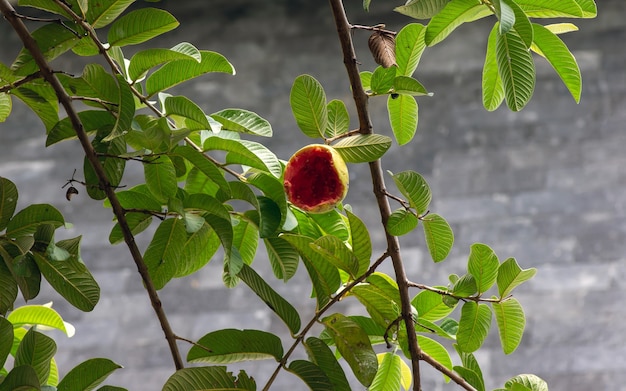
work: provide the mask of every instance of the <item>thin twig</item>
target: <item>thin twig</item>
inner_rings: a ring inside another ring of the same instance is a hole
[[[483,298],[480,296],[471,296],[467,297],[456,295],[449,291],[432,287],[422,284],[408,281],[408,286],[413,287],[423,290],[425,290],[439,294],[443,296],[448,296],[459,300],[466,301],[483,302],[496,303],[500,303],[506,300],[512,296],[510,295],[506,297],[496,298]]]
[[[362,134],[372,134],[372,126],[369,115],[368,106],[368,97],[362,86],[351,34],[351,26],[345,13],[342,0],[329,0],[334,17],[339,39],[342,49],[344,61],[350,82],[359,120],[359,127]],[[386,231],[387,250],[391,257],[401,300],[401,315],[406,326],[409,351],[412,364],[412,373],[414,380],[413,391],[421,391],[421,381],[419,363],[421,351],[418,344],[415,328],[412,318],[412,308],[408,288],[408,281],[401,256],[398,238],[391,235]],[[382,168],[380,160],[369,163],[373,186],[373,191],[376,197],[381,217],[382,226],[385,227],[391,213],[390,207],[386,193]]]
[[[382,32],[386,34],[394,35],[398,34],[394,31],[384,29],[385,25],[381,23],[381,25],[372,26],[356,25],[350,25],[351,28],[355,29],[359,29],[373,31],[377,31]]]
[[[337,140],[348,137],[358,134],[361,134],[360,129],[355,129],[339,135],[325,139],[325,144],[330,144]]]
[[[110,202],[114,213],[120,226],[123,236],[143,281],[153,307],[169,345],[172,356],[176,369],[182,369],[184,365],[177,345],[175,336],[170,326],[169,321],[162,308],[162,304],[139,249],[127,221],[122,207],[102,165],[90,141],[77,112],[72,105],[72,101],[50,67],[29,31],[24,24],[22,20],[15,16],[13,6],[6,0],[0,0],[0,11],[11,25],[23,42],[24,46],[31,54],[39,68],[44,79],[52,86],[59,101],[65,110],[70,120],[86,156],[94,171],[102,188]],[[57,3],[67,7],[63,2],[57,1]]]
[[[80,34],[65,23],[65,21],[59,18],[46,18],[34,17],[20,14],[14,11],[13,14],[18,18],[25,20],[37,22],[50,23],[56,23],[60,25],[69,31],[75,36],[80,38]]]
[[[23,78],[4,86],[0,87],[0,93],[8,92],[15,88],[17,88],[22,85],[34,80],[41,78],[41,74],[39,70]]]

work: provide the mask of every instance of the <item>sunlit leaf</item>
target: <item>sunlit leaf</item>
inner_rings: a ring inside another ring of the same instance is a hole
[[[531,374],[523,374],[514,377],[510,379],[504,384],[507,389],[514,389],[514,384],[519,384],[524,386],[528,389],[532,391],[548,391],[548,386],[546,382],[542,379],[535,375]]]
[[[328,120],[324,136],[327,137],[334,137],[338,135],[343,134],[349,131],[350,119],[347,109],[343,101],[334,99],[327,104]]]
[[[526,14],[530,17],[544,18],[567,17],[583,17],[583,12],[581,7],[577,2],[577,0],[561,0],[557,1],[549,0],[514,0]]]
[[[496,36],[496,56],[499,72],[503,83],[506,101],[510,109],[514,111],[519,111],[526,105],[532,96],[535,84],[535,68],[532,56],[521,38],[516,32],[512,30],[505,34]]]
[[[352,251],[359,261],[359,269],[358,274],[361,275],[365,273],[369,267],[371,255],[372,255],[372,246],[370,236],[367,227],[356,215],[349,211],[346,211],[349,223],[351,244]]]
[[[387,100],[387,106],[389,118],[392,130],[399,145],[403,145],[406,144],[412,140],[417,130],[418,122],[418,105],[414,97],[410,95],[390,95]]]
[[[526,322],[524,312],[521,305],[517,299],[513,298],[510,298],[498,303],[492,303],[492,305],[499,331],[500,339],[503,350],[505,354],[509,354],[516,350],[520,343],[522,338]]]
[[[472,274],[476,282],[478,293],[481,294],[485,292],[495,284],[498,275],[499,261],[497,256],[493,250],[487,245],[479,243],[475,243],[471,247],[468,263],[468,272]]]
[[[490,9],[481,3],[471,0],[455,0],[447,3],[442,10],[433,16],[426,28],[425,39],[426,45],[432,46],[442,41],[459,26],[464,23],[470,22],[493,14]]]
[[[395,7],[395,11],[400,13],[411,17],[417,19],[428,19],[432,17],[442,10],[444,7],[450,0],[410,0],[403,6]]]
[[[371,385],[367,390],[374,391],[396,391],[400,389],[401,383],[401,363],[402,359],[394,353],[389,352],[378,354],[377,356],[379,367],[375,377]]]
[[[269,122],[255,113],[247,110],[239,109],[225,109],[210,115],[213,119],[222,124],[222,129],[243,133],[247,133],[259,136],[267,137],[271,137],[273,133],[271,125]]]
[[[275,276],[280,279],[287,281],[292,278],[297,270],[297,268],[299,261],[299,255],[296,249],[290,245],[288,241],[281,237],[272,237],[263,239],[266,247],[271,266]]]
[[[488,39],[486,54],[482,75],[482,95],[483,105],[488,111],[492,111],[498,108],[504,100],[504,87],[499,72],[496,57],[496,38],[498,34],[497,23],[492,29]]]
[[[386,229],[389,234],[395,236],[401,236],[407,234],[417,227],[418,223],[418,219],[414,214],[409,211],[405,209],[401,208],[394,211],[389,217],[386,225]]]
[[[169,49],[148,49],[142,50],[136,53],[131,57],[128,72],[130,80],[135,81],[145,75],[152,68],[162,64],[177,60],[196,60],[199,64],[201,61],[201,56],[200,52],[196,47],[189,43],[183,42]]]
[[[461,317],[459,321],[459,328],[457,334],[457,341],[461,349],[466,352],[472,352],[477,350],[482,345],[486,338],[491,324],[492,313],[490,308],[485,304],[478,304],[475,302],[471,301],[463,304],[461,312]]]
[[[320,368],[325,374],[327,376],[335,391],[350,391],[351,389],[342,367],[338,362],[335,356],[328,346],[320,339],[313,337],[308,337],[304,343],[304,345],[310,360]]]
[[[328,116],[326,105],[326,96],[322,86],[316,79],[309,75],[302,75],[295,78],[290,94],[290,103],[293,114],[299,127],[305,135],[314,138],[322,137],[327,128]]]
[[[376,160],[383,156],[386,151],[391,147],[391,139],[387,136],[376,134],[363,135],[361,134],[352,136],[343,138],[333,145],[333,147],[347,163],[360,163],[371,162]]]
[[[426,46],[424,40],[426,28],[421,24],[415,23],[411,23],[403,27],[398,34],[396,38],[396,60],[398,68],[396,75],[399,76],[411,76],[415,71],[419,63],[422,54]],[[444,3],[449,0],[441,0],[440,2]]]
[[[515,258],[509,258],[500,265],[498,272],[497,282],[499,294],[503,298],[508,296],[514,288],[518,286],[524,282],[529,280],[535,276],[537,269],[533,268],[525,269],[521,269]]]
[[[9,116],[12,110],[12,101],[10,95],[4,92],[0,92],[0,122],[5,122],[6,120]]]
[[[141,8],[128,13],[116,20],[110,27],[108,34],[108,41],[110,45],[120,46],[132,45],[142,43],[171,30],[177,27],[179,23],[171,14],[164,10],[153,8]]]
[[[411,302],[417,311],[418,317],[425,320],[436,321],[442,319],[450,314],[454,308],[451,308],[443,303],[442,295],[438,293],[426,290],[424,290],[414,297]]]
[[[407,170],[396,174],[392,174],[392,177],[398,189],[407,199],[411,207],[415,209],[419,214],[423,214],[427,212],[432,196],[430,188],[424,177],[414,171]]]
[[[7,318],[15,327],[30,325],[39,325],[54,328],[64,332],[69,337],[73,336],[74,331],[72,327],[64,322],[58,312],[48,306],[40,305],[24,305],[11,312]]]

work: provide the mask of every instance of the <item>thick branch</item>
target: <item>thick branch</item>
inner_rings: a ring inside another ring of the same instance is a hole
[[[87,158],[94,170],[101,186],[110,202],[123,234],[124,238],[148,293],[151,302],[169,345],[176,369],[180,369],[184,367],[176,342],[176,337],[163,310],[160,300],[140,251],[136,244],[125,217],[125,212],[120,203],[111,184],[85,131],[77,112],[73,107],[71,98],[66,92],[53,72],[33,38],[21,19],[16,16],[15,11],[7,0],[0,0],[0,11],[11,25],[23,42],[24,46],[31,54],[40,69],[42,77],[52,86],[60,103],[66,111]]]
[[[372,134],[372,127],[368,110],[368,97],[363,88],[360,78],[353,41],[350,32],[351,26],[348,20],[341,0],[329,0],[333,13],[344,58],[344,62],[350,81],[358,115],[361,134]],[[400,248],[398,239],[386,232],[387,250],[392,260],[401,299],[401,314],[406,327],[409,349],[411,356],[413,376],[414,380],[413,391],[421,391],[421,384],[419,362],[422,353],[418,345],[408,287],[408,281],[400,253]],[[380,212],[382,224],[384,228],[391,213],[391,209],[386,194],[383,173],[380,160],[375,161],[369,164],[373,185],[373,191],[376,197]]]

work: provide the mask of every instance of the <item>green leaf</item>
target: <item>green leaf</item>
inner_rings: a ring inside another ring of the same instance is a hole
[[[410,76],[415,72],[426,45],[424,40],[426,29],[422,24],[412,23],[403,27],[397,35],[395,48],[396,52],[396,61],[398,69],[396,73],[396,78],[399,76]],[[425,1],[418,1],[418,4],[423,3]],[[442,3],[449,1],[443,0]]]
[[[233,225],[233,246],[237,249],[239,254],[244,262],[249,265],[253,262],[259,242],[259,229],[252,223],[244,219],[233,218],[237,223]]]
[[[359,262],[359,270],[358,274],[361,275],[365,273],[369,267],[370,261],[372,254],[372,246],[371,241],[367,227],[359,218],[350,211],[346,210],[348,218],[350,233],[350,243],[353,254],[355,255]]]
[[[542,379],[535,375],[531,374],[523,374],[514,377],[510,379],[505,383],[505,388],[515,390],[514,385],[519,384],[524,386],[528,389],[532,391],[548,391],[548,386],[546,382]]]
[[[496,0],[494,4],[499,22],[499,34],[505,34],[510,31],[513,27],[516,21],[516,16],[513,10],[509,4],[504,0]]]
[[[432,198],[431,190],[423,176],[414,171],[407,170],[396,174],[391,174],[397,188],[406,198],[412,208],[413,208],[421,215],[425,214],[427,211]]]
[[[407,16],[417,19],[429,19],[431,18],[441,11],[450,0],[410,0],[403,6],[395,7],[394,11],[398,12]]]
[[[230,187],[224,176],[222,171],[217,166],[217,165],[201,152],[197,151],[191,147],[186,145],[182,145],[175,148],[171,153],[171,155],[183,157],[213,182],[219,186],[220,190],[224,191],[228,196],[230,193]]]
[[[505,34],[496,36],[496,56],[499,72],[503,83],[507,104],[510,109],[514,111],[519,111],[526,105],[532,96],[535,83],[535,69],[533,60],[531,55],[523,41],[516,32],[513,30]]]
[[[328,114],[326,104],[326,96],[322,86],[316,79],[309,75],[302,75],[295,78],[290,94],[290,103],[294,117],[298,126],[306,136],[314,138],[322,137],[326,130],[328,122]]]
[[[477,292],[477,286],[476,282],[474,278],[471,274],[465,274],[456,281],[453,286],[452,291],[453,294],[460,297],[469,297],[473,295]]]
[[[355,255],[345,245],[342,240],[332,235],[325,235],[311,243],[311,248],[318,253],[323,256],[326,261],[331,263],[338,268],[344,271],[350,275],[352,279],[356,279],[359,275],[360,264]]]
[[[47,132],[59,121],[57,99],[54,91],[50,85],[43,82],[34,81],[19,87],[11,90],[12,95],[13,95],[21,100],[42,120]]]
[[[334,99],[327,104],[328,121],[324,136],[331,138],[345,133],[349,131],[350,119],[347,109],[343,101]]]
[[[282,279],[286,282],[294,276],[299,262],[299,255],[296,249],[290,245],[288,241],[281,237],[271,237],[269,238],[265,238],[264,241],[270,263],[275,276],[280,279]]]
[[[166,203],[169,198],[175,196],[178,189],[175,169],[170,158],[164,155],[162,155],[150,163],[143,165],[145,178],[148,188],[156,200],[160,201],[162,203]]]
[[[18,197],[18,192],[17,188],[14,183],[7,179],[0,176],[0,231],[4,230],[13,216],[16,208]]]
[[[394,353],[389,352],[387,353],[382,353],[377,356],[379,367],[375,377],[371,385],[367,390],[374,391],[395,391],[400,390],[401,382],[401,363],[402,359]]]
[[[311,245],[315,240],[305,236],[289,234],[284,234],[280,236],[288,241],[292,246],[296,248],[302,258],[313,285],[314,294],[317,299],[317,305],[319,309],[329,302],[331,296],[335,294],[341,283],[341,281],[338,270],[320,254],[312,249]]]
[[[209,367],[197,367],[180,369],[173,374],[166,382],[162,391],[219,391],[241,389],[249,391],[256,391],[256,383],[242,371],[237,379],[231,373],[226,371],[226,367],[220,366],[211,366]]]
[[[485,304],[477,304],[476,302],[470,301],[463,304],[461,311],[461,316],[459,322],[459,328],[457,334],[457,341],[460,347],[463,351],[468,353],[476,351],[483,343],[487,336],[491,323],[491,309]]]
[[[238,274],[238,277],[256,293],[262,301],[266,303],[285,323],[288,327],[292,334],[296,334],[300,328],[301,322],[299,315],[295,308],[266,283],[252,268],[244,264]]]
[[[583,17],[583,12],[581,7],[576,0],[561,0],[557,1],[549,0],[515,0],[522,10],[524,10],[528,17],[545,18],[568,17],[573,17],[578,18]]]
[[[107,142],[124,135],[128,133],[131,128],[131,124],[135,113],[135,102],[133,94],[129,86],[123,76],[119,75],[115,75],[119,86],[118,105],[117,120],[113,129],[108,136],[103,139],[103,141]]]
[[[12,101],[10,95],[4,92],[0,92],[0,122],[5,122],[6,120],[9,116],[12,110]]]
[[[145,262],[156,289],[161,289],[173,278],[178,269],[178,261],[183,251],[187,236],[183,220],[176,218],[171,218],[163,221],[159,226],[145,252],[144,257]]]
[[[535,276],[537,269],[533,268],[527,269],[521,269],[517,262],[514,258],[509,258],[500,265],[497,280],[498,290],[501,298],[507,297],[513,290],[515,288],[524,282],[529,280]]]
[[[122,366],[106,358],[94,358],[84,361],[76,366],[67,373],[58,385],[57,391],[89,391],[94,390],[100,384],[113,372],[118,369],[122,368]]]
[[[382,157],[391,145],[391,139],[387,136],[376,134],[370,134],[366,135],[358,134],[353,136],[341,138],[333,147],[347,163],[359,163],[372,162]]]
[[[474,371],[470,369],[460,366],[453,366],[453,370],[459,374],[464,380],[478,391],[485,391],[484,383],[481,377]]]
[[[406,144],[412,140],[417,130],[418,120],[418,105],[414,97],[409,95],[390,95],[387,100],[387,108],[391,127],[397,142],[400,146]]]
[[[34,368],[28,365],[23,365],[21,366],[16,366],[7,374],[2,383],[0,383],[0,391],[23,391],[40,390],[40,382]]]
[[[199,50],[191,44],[186,42],[183,42],[169,49],[147,49],[139,51],[131,57],[128,69],[128,73],[130,80],[135,81],[141,78],[152,68],[175,60],[194,60],[200,63],[202,58]]]
[[[416,228],[418,224],[418,220],[416,216],[411,212],[405,209],[401,208],[394,211],[389,217],[386,227],[387,232],[391,235],[396,236],[401,236],[409,233]]]
[[[26,334],[20,343],[16,353],[14,366],[17,367],[24,365],[29,365],[34,369],[40,384],[46,384],[50,371],[50,360],[53,358],[57,348],[53,339],[31,328]]]
[[[359,325],[349,318],[341,314],[337,313],[322,319],[326,331],[332,338],[338,350],[348,363],[359,382],[365,386],[371,385],[378,369],[378,364],[376,355],[371,346],[368,336],[365,332]]]
[[[522,338],[526,322],[524,313],[521,305],[517,299],[513,298],[510,298],[498,303],[492,303],[492,307],[496,318],[502,347],[505,354],[509,354],[516,350],[520,343]]]
[[[57,209],[51,205],[47,204],[31,204],[17,213],[13,217],[8,223],[6,227],[6,236],[14,238],[33,234],[40,225],[45,224],[51,224],[56,228],[65,224],[63,217]]]
[[[266,147],[262,144],[246,140],[239,140],[227,139],[215,136],[206,139],[203,145],[204,151],[213,150],[220,150],[228,152],[226,159],[227,163],[236,164],[240,164],[256,168],[262,171],[271,173],[275,177],[279,178],[282,173],[282,167],[276,156]]]
[[[360,77],[363,89],[365,91],[371,90],[371,84],[372,72],[368,71],[363,71],[361,72],[360,73]]]
[[[52,13],[64,16],[69,19],[72,17],[61,7],[57,4],[53,2],[49,2],[48,0],[19,0],[17,3],[19,6],[30,7],[48,11]],[[69,5],[78,3],[74,0],[68,2]]]
[[[207,73],[212,72],[220,72],[235,75],[235,70],[230,62],[219,53],[200,50],[201,58],[200,64],[194,59],[175,60],[167,63],[151,74],[146,80],[146,95],[150,97],[158,92],[164,91],[181,83]]]
[[[461,359],[462,363],[462,367],[456,366],[455,365],[454,370],[458,373],[474,387],[479,391],[485,391],[484,378],[482,371],[478,362],[473,354],[469,353],[463,352],[456,343],[454,346]]]
[[[493,250],[487,245],[479,243],[475,243],[471,247],[468,263],[468,271],[475,279],[479,295],[486,292],[488,290],[495,284],[498,276],[499,261],[497,256]]]
[[[256,330],[246,330],[224,329],[209,333],[200,338],[195,345],[192,346],[187,355],[187,361],[191,363],[202,363],[223,364],[253,360],[260,360],[272,358],[279,362],[283,355],[283,349],[280,338],[273,334],[267,332]]]
[[[90,2],[86,17],[86,19],[95,29],[101,28],[111,23],[130,5],[136,1],[134,0],[101,0],[97,2]]]
[[[418,316],[418,320],[424,319],[430,321],[437,321],[446,317],[453,311],[454,307],[451,308],[443,303],[442,296],[438,293],[426,290],[424,290],[417,295],[412,299],[411,303],[416,309]]]
[[[309,359],[321,369],[328,378],[333,387],[332,389],[336,391],[350,391],[351,389],[342,367],[338,362],[333,353],[323,340],[314,337],[308,337],[304,343]]]
[[[514,13],[515,17],[515,22],[513,27],[518,34],[519,34],[527,48],[529,48],[533,41],[533,28],[531,23],[528,17],[522,9],[512,0],[501,0],[502,2],[507,4],[511,9]]]
[[[7,318],[15,327],[35,325],[39,325],[57,329],[64,332],[68,337],[72,337],[74,333],[74,330],[72,326],[64,322],[60,315],[53,309],[47,306],[41,305],[24,305],[11,312]]]
[[[5,262],[0,262],[0,281],[2,288],[0,291],[0,315],[5,315],[9,310],[13,309],[18,293],[18,285],[11,271],[7,266],[11,264],[6,260],[6,255],[0,254],[4,261]]]
[[[582,79],[579,67],[574,57],[565,44],[558,36],[545,27],[538,24],[533,24],[534,35],[533,50],[544,57],[550,63],[562,80],[570,92],[576,103],[579,103],[582,90]]]
[[[378,66],[373,73],[370,81],[370,85],[373,95],[381,95],[390,93],[393,86],[393,83],[397,73],[397,66],[392,66],[388,68],[385,68],[381,66]]]
[[[255,135],[265,137],[271,137],[273,133],[271,125],[268,121],[253,112],[242,109],[225,109],[211,115],[211,118],[222,124],[222,129]]]
[[[152,222],[153,218],[150,214],[142,213],[126,213],[126,219],[132,234],[135,236],[142,232],[150,226]],[[111,231],[109,236],[109,240],[110,244],[115,245],[120,243],[124,241],[123,233],[119,224],[120,223],[116,223]]]
[[[488,7],[474,0],[452,0],[446,4],[442,10],[433,16],[426,28],[425,39],[425,45],[432,46],[442,41],[459,26],[464,23],[474,21],[492,14]]]
[[[397,76],[394,80],[393,89],[395,93],[403,95],[420,96],[425,96],[423,95],[431,96],[432,94],[428,92],[424,86],[417,80],[411,77],[405,76]]]
[[[171,30],[177,27],[179,23],[171,14],[164,10],[153,8],[142,8],[130,12],[113,22],[108,32],[108,40],[110,45],[122,47],[122,46],[133,45],[145,42],[155,37]]]
[[[42,26],[31,33],[32,38],[43,55],[44,59],[48,62],[53,60],[70,49],[80,41],[79,35],[83,32],[78,25],[73,25],[72,28],[77,30],[78,34],[75,34],[72,30],[59,23],[51,23]],[[35,61],[30,53],[27,49],[23,48],[11,66],[11,69],[19,76],[26,76],[37,71],[39,69]]]
[[[576,0],[577,4],[581,7],[583,13],[583,17],[586,18],[595,18],[597,15],[597,7],[595,1],[596,0]]]
[[[164,108],[167,116],[175,115],[185,118],[186,127],[192,130],[197,130],[212,129],[206,115],[198,105],[185,96],[169,96],[164,101]]]
[[[105,142],[103,138],[106,134],[99,133],[92,142],[95,152],[101,154],[99,158],[100,162],[104,169],[106,175],[109,180],[110,186],[119,186],[126,166],[126,161],[115,157],[126,153],[126,143],[123,137],[116,138],[109,142]],[[99,180],[89,160],[85,156],[83,166],[88,196],[89,195],[92,199],[99,200],[106,198],[106,193],[100,187]]]
[[[5,362],[11,351],[14,339],[13,324],[4,317],[0,317],[0,367],[4,368]]]
[[[453,365],[452,360],[448,352],[445,347],[438,342],[430,338],[418,334],[417,338],[420,349],[433,358],[438,362],[444,367],[452,371]],[[444,379],[448,380],[444,374]]]
[[[360,284],[353,287],[349,294],[356,297],[363,305],[373,320],[379,325],[386,328],[394,322],[400,315],[400,301],[396,298],[397,294],[391,295],[379,287],[372,284]]]
[[[190,235],[184,245],[182,254],[178,263],[178,269],[174,277],[181,277],[189,275],[197,271],[210,262],[211,258],[219,248],[220,242],[219,238],[216,232],[211,228],[209,224],[205,222],[199,230]]]
[[[485,109],[489,111],[494,111],[500,106],[504,99],[504,87],[499,72],[496,57],[496,41],[498,33],[497,23],[492,29],[488,39],[485,61],[482,76],[482,98]]]
[[[310,390],[334,390],[333,384],[324,372],[315,364],[305,360],[293,360],[286,369],[303,380]]]
[[[105,132],[113,128],[116,122],[116,118],[110,111],[96,110],[86,110],[78,113],[79,118],[83,126],[83,129],[89,136],[101,130]],[[47,135],[46,143],[46,147],[57,143],[61,141],[77,138],[76,133],[68,116],[55,124]]]

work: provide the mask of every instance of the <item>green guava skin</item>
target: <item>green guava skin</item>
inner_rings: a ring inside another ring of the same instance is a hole
[[[309,213],[325,213],[334,209],[336,205],[344,199],[348,192],[349,180],[348,170],[345,162],[336,150],[330,146],[322,144],[313,144],[304,147],[297,151],[289,160],[286,166],[284,176],[284,186],[287,198],[293,205]]]

